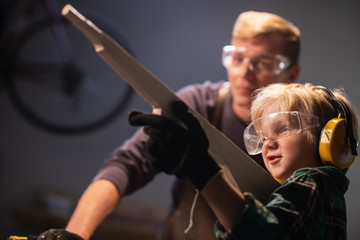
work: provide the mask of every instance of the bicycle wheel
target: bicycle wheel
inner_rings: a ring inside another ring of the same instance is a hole
[[[133,94],[132,88],[115,73],[95,52],[91,43],[76,29],[64,20],[64,25],[72,48],[73,62],[64,63],[53,35],[49,20],[40,21],[27,28],[20,36],[9,54],[6,79],[10,97],[16,108],[22,116],[36,126],[44,130],[61,134],[77,134],[94,130],[107,124],[118,116],[129,102]],[[103,23],[99,24],[97,19],[96,23],[102,28],[132,54],[133,54],[129,44],[122,35],[109,26]]]

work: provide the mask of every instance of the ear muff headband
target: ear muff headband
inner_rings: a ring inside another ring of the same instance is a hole
[[[342,101],[334,96],[332,92],[325,88],[320,88],[324,91],[331,97],[331,102],[335,109],[337,109],[339,113],[339,117],[331,119],[324,127],[322,131],[319,143],[319,152],[321,160],[324,165],[332,165],[341,169],[347,169],[352,164],[354,160],[357,155],[357,133],[355,137],[352,125],[352,118],[350,110],[346,104]]]

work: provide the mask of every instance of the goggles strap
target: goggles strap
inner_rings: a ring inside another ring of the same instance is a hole
[[[200,193],[200,191],[196,189],[196,191],[193,202],[191,208],[190,212],[189,223],[188,227],[184,230],[184,233],[187,234],[189,232],[193,225],[193,215],[197,200]]]

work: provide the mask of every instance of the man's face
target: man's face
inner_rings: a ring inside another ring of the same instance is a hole
[[[233,108],[249,108],[251,101],[252,93],[257,89],[273,83],[282,82],[290,83],[295,81],[298,74],[298,65],[292,66],[279,74],[276,74],[264,71],[257,71],[250,65],[256,62],[259,57],[264,56],[276,55],[277,54],[283,55],[283,39],[277,35],[272,35],[265,37],[258,37],[247,40],[237,38],[233,39],[232,44],[234,46],[247,49],[242,54],[243,59],[241,63],[236,66],[230,66],[227,68],[228,78],[231,84],[231,89],[233,97]]]

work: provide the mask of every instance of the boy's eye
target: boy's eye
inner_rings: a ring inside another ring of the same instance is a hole
[[[282,131],[283,132],[285,132],[291,130],[289,127],[284,127]]]
[[[261,143],[264,143],[268,138],[264,133],[260,133],[259,139]]]
[[[284,136],[289,135],[291,130],[293,130],[289,127],[288,126],[281,128],[279,132],[278,131],[278,136]]]

